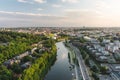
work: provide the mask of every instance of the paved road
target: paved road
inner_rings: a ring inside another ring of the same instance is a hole
[[[80,53],[79,49],[75,47],[71,44],[70,45],[70,46],[74,51],[77,57],[79,65],[79,69],[80,68],[83,79],[84,80],[91,80],[91,78],[89,76],[89,72],[88,74],[87,68],[84,62]]]
[[[75,65],[76,78],[76,80],[82,80],[81,70],[80,70],[79,66]]]

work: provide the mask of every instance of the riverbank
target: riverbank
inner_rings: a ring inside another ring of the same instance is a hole
[[[47,41],[43,42],[43,47],[44,45],[45,49],[44,51],[41,51],[41,47],[40,49],[38,48],[34,53],[32,56],[36,57],[31,66],[23,71],[22,76],[18,78],[20,79],[18,80],[43,80],[45,76],[49,70],[52,64],[55,62],[56,58],[56,54],[57,50],[56,46],[54,42],[54,40],[45,40]]]
[[[82,75],[80,70],[78,60],[76,55],[73,49],[74,48],[71,48],[70,44],[68,42],[64,42],[65,46],[68,48],[70,56],[70,61],[72,65],[73,65],[75,69],[75,73],[74,78],[76,80],[82,80],[82,76],[80,75]]]

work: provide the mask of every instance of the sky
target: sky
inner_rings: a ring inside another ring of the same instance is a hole
[[[0,27],[39,27],[78,27],[86,26],[89,27],[120,27],[120,0],[0,0]]]

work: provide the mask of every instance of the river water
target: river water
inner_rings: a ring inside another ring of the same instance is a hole
[[[68,55],[68,49],[64,46],[63,42],[60,42],[56,43],[56,45],[58,50],[57,51],[57,59],[55,63],[51,68],[49,72],[47,74],[44,80],[73,80],[72,72],[73,74],[74,72],[74,70],[70,70],[70,66],[71,66],[69,62]]]

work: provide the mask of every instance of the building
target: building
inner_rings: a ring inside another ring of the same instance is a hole
[[[106,44],[110,43],[110,42],[109,38],[107,41],[107,39],[103,39],[103,42],[102,43]]]
[[[22,63],[21,68],[25,69],[30,67],[32,63],[31,62],[27,62],[23,64]]]
[[[113,71],[119,71],[120,73],[120,64],[111,64],[110,66]]]
[[[18,56],[16,56],[16,60],[17,58],[18,60],[23,58],[24,57],[29,55],[29,51],[24,52],[26,53],[21,54]]]
[[[114,80],[120,80],[120,72],[111,72],[110,75],[113,79]]]
[[[96,58],[96,60],[103,62],[108,62],[108,58],[105,56],[98,56],[100,57]]]
[[[4,62],[4,65],[8,67],[14,64],[15,63],[20,63],[20,60],[13,59],[9,59],[9,60]]]

